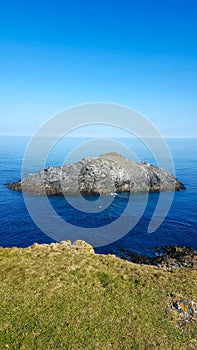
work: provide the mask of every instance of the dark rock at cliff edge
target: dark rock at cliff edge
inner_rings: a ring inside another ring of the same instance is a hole
[[[131,262],[139,264],[152,265],[170,270],[178,268],[192,268],[197,265],[197,250],[190,247],[172,246],[166,246],[162,247],[156,248],[157,255],[153,257],[142,255],[132,252],[127,251],[126,249],[121,249],[113,253],[121,258]]]
[[[175,178],[169,172],[144,162],[132,162],[116,152],[99,155],[99,157],[85,158],[78,162],[57,167],[51,167],[42,170],[34,174],[31,174],[19,181],[6,185],[11,189],[36,194],[58,195],[69,194],[108,194],[118,192],[147,192],[170,191],[184,189],[184,185]]]

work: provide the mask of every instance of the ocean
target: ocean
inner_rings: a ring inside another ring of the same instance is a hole
[[[122,248],[141,254],[152,256],[156,253],[156,247],[174,245],[189,246],[197,249],[197,139],[166,139],[167,143],[171,152],[176,171],[176,177],[185,185],[186,190],[176,192],[169,212],[162,224],[154,233],[148,233],[148,226],[159,197],[159,193],[149,193],[145,211],[136,225],[120,238],[114,241],[113,230],[109,233],[112,239],[110,244],[96,247],[96,253],[113,253]],[[49,243],[54,241],[54,237],[47,235],[35,224],[28,211],[21,193],[8,189],[5,184],[19,180],[21,176],[21,170],[24,153],[29,141],[29,137],[11,136],[0,136],[0,143],[0,247],[26,247],[36,243]],[[64,220],[77,227],[80,233],[80,228],[87,228],[87,241],[92,227],[101,227],[105,232],[105,227],[122,215],[126,215],[126,221],[132,216],[131,212],[124,212],[129,199],[129,194],[117,194],[111,204],[106,208],[95,213],[79,211],[71,206],[64,197],[49,197],[50,202],[57,214]],[[66,158],[68,162],[76,161],[88,155],[95,156],[106,151],[116,151],[114,140],[106,146],[102,139],[99,147],[92,147],[92,143],[86,150],[84,144],[89,139],[84,139],[67,137],[52,149],[46,161],[46,166],[57,166],[62,164]],[[123,138],[118,140],[121,147],[131,151],[136,154],[138,159],[155,164],[154,157],[139,140]],[[144,194],[135,194],[135,206],[141,205],[145,199]],[[89,196],[86,200],[95,203],[98,198]],[[33,166],[35,171],[40,170],[39,162]],[[32,200],[37,201],[39,207],[39,197],[32,196]]]

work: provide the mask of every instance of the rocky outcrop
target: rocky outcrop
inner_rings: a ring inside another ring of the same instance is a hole
[[[188,320],[197,320],[197,303],[191,300],[175,300],[171,305],[171,307],[177,311]]]
[[[78,162],[57,167],[44,169],[34,174],[31,174],[19,181],[9,184],[8,188],[35,194],[59,195],[68,194],[108,194],[118,192],[144,192],[171,191],[184,189],[184,185],[175,178],[169,172],[144,162],[134,162],[127,159],[121,155],[115,152],[100,155],[99,157],[85,158]]]
[[[197,265],[197,250],[189,247],[173,246],[164,246],[166,247],[156,248],[156,256],[152,257],[141,255],[136,253],[130,252],[124,249],[120,249],[120,250],[115,252],[116,255],[128,261],[139,264],[153,265],[163,269],[172,270],[178,268],[192,268]]]
[[[94,249],[90,244],[82,240],[77,240],[72,244],[73,243],[69,240],[67,240],[63,241],[49,244],[40,244],[36,243],[29,247],[28,249],[46,250],[51,252],[56,251],[61,251],[66,249],[70,249],[81,253],[88,253],[95,254]]]

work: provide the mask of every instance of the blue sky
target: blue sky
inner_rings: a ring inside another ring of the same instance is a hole
[[[156,125],[165,137],[197,137],[197,23],[196,19],[197,5],[196,0],[162,1],[154,0],[124,1],[81,1],[45,0],[13,1],[1,2],[0,17],[0,134],[33,134],[41,124],[60,111],[72,106],[92,102],[112,102],[129,106],[146,116]]]

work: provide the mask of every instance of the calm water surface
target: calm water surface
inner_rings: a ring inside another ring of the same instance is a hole
[[[169,139],[167,142],[170,148],[176,168],[176,177],[185,184],[186,190],[175,193],[173,203],[169,213],[162,225],[152,234],[146,232],[152,215],[158,199],[158,193],[150,194],[146,209],[142,217],[136,226],[122,238],[112,244],[102,247],[97,248],[98,252],[108,253],[120,248],[126,248],[131,251],[151,255],[155,254],[155,247],[166,245],[185,245],[197,248],[197,140],[193,139]],[[0,136],[0,191],[1,195],[0,202],[0,246],[5,247],[26,247],[36,242],[41,243],[48,243],[54,241],[42,232],[35,224],[31,218],[25,206],[22,194],[6,188],[5,184],[18,180],[21,176],[21,168],[24,152],[28,143],[29,139],[25,137],[14,137]],[[88,238],[89,227],[103,227],[119,217],[124,211],[128,201],[128,194],[123,194],[115,196],[111,205],[106,209],[98,213],[86,213],[78,211],[70,206],[63,197],[51,197],[50,201],[57,213],[65,220],[79,227],[87,227],[87,242]],[[47,159],[46,166],[55,166],[60,165],[64,162],[65,158],[79,143],[84,142],[84,140],[67,138],[67,139],[59,143],[52,151]],[[120,140],[120,142],[136,153],[139,159],[155,163],[152,155],[140,142],[130,139]],[[78,160],[83,157],[84,152],[82,147],[81,153],[70,155],[69,162]],[[101,147],[95,151],[92,147],[92,155],[97,155],[105,151],[111,151],[115,149],[105,149]],[[141,203],[144,199],[142,193],[136,196],[136,203]],[[39,169],[39,164],[35,164],[35,171]],[[88,200],[94,200],[97,198],[88,198]],[[127,212],[128,218],[132,214]],[[113,238],[113,232],[111,234]]]

